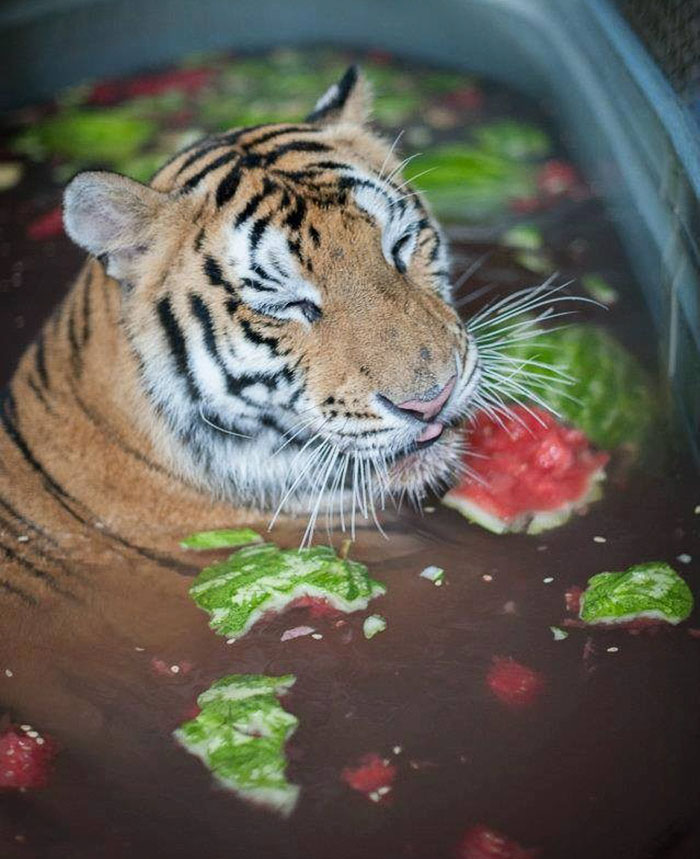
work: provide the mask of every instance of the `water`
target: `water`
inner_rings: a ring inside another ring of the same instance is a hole
[[[700,642],[689,633],[699,621],[641,634],[571,629],[568,639],[555,642],[549,628],[565,620],[564,593],[597,572],[651,559],[668,560],[699,593],[697,482],[669,420],[644,460],[614,457],[605,499],[563,528],[538,537],[490,535],[432,501],[434,512],[387,514],[388,542],[368,527],[351,550],[390,590],[375,608],[388,618],[388,631],[366,643],[360,614],[338,628],[330,621],[313,621],[324,637],[279,643],[283,630],[309,620],[302,609],[266,623],[230,647],[209,631],[204,615],[187,598],[188,575],[137,566],[117,552],[82,573],[97,584],[86,608],[56,601],[50,613],[28,621],[6,616],[0,651],[0,711],[56,737],[62,749],[47,790],[0,797],[0,854],[4,857],[185,856],[450,858],[464,830],[481,822],[557,859],[693,857],[700,853],[698,712],[700,708]],[[456,283],[469,268],[475,270],[458,291],[466,315],[493,296],[542,280],[545,270],[558,269],[564,279],[596,273],[618,293],[609,311],[586,309],[582,318],[606,326],[653,373],[657,349],[653,331],[605,208],[582,179],[570,171],[571,144],[556,137],[556,124],[543,107],[488,82],[461,79],[375,55],[366,62],[385,101],[378,114],[385,130],[405,127],[403,150],[427,153],[457,143],[473,155],[480,128],[513,117],[544,132],[519,138],[521,148],[496,163],[493,148],[479,153],[504,180],[457,198],[429,174],[419,180],[449,223]],[[207,61],[169,90],[161,79],[71,93],[63,100],[70,115],[90,100],[111,111],[126,106],[155,127],[137,151],[104,155],[98,166],[120,167],[135,176],[196,130],[214,130],[247,109],[250,122],[300,116],[348,58],[322,50],[308,59],[285,51],[270,58]],[[300,806],[286,823],[216,790],[201,764],[176,746],[170,736],[203,688],[228,672],[296,673],[298,681],[288,705],[301,720],[290,746],[289,778],[303,786]],[[60,183],[76,168],[92,165],[83,153],[35,149],[36,163],[20,161],[11,138],[55,109],[41,107],[7,119],[1,160],[24,165],[24,178],[0,197],[0,281],[7,322],[1,350],[3,379],[77,270],[83,255],[39,218],[60,201]],[[534,708],[512,712],[491,698],[484,681],[494,656],[512,656],[544,674],[546,687]],[[340,771],[370,751],[390,756],[401,745],[393,803],[379,806],[351,792],[339,778]],[[524,222],[539,229],[543,245],[533,256],[503,245],[503,232]],[[417,575],[431,563],[445,568],[448,582],[437,589]],[[273,533],[278,543],[294,546],[304,527],[286,523]],[[547,164],[564,189],[548,193],[540,172]],[[200,561],[175,549],[173,555],[195,573]],[[516,176],[498,171],[520,162]],[[423,170],[416,158],[406,176]]]

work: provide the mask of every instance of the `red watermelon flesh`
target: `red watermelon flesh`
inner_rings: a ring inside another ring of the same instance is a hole
[[[516,842],[500,833],[481,825],[476,825],[466,832],[463,839],[459,845],[456,854],[456,859],[536,859],[539,855],[539,850],[523,848]]]
[[[55,741],[47,736],[42,736],[28,725],[11,726],[0,735],[0,789],[19,790],[30,788],[44,788],[48,784],[52,760],[56,754],[57,748]]]
[[[563,524],[575,510],[600,497],[598,484],[604,477],[604,468],[609,458],[608,453],[592,451],[583,431],[559,423],[550,413],[538,408],[513,405],[510,410],[512,416],[501,415],[499,423],[484,411],[477,414],[472,427],[466,430],[467,452],[463,458],[470,471],[459,485],[449,491],[443,499],[443,503],[456,509],[468,518],[497,533],[509,531],[524,531],[534,533]]]

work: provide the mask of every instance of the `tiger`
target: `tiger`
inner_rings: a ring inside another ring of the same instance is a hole
[[[171,567],[173,535],[192,528],[247,521],[255,510],[314,516],[331,506],[335,517],[370,516],[378,496],[404,490],[416,496],[450,478],[460,465],[458,426],[480,382],[477,351],[451,300],[447,242],[421,195],[400,178],[401,163],[390,144],[370,127],[371,93],[367,80],[354,65],[324,94],[304,122],[268,124],[207,136],[174,155],[147,185],[114,173],[92,170],[73,177],[64,194],[64,226],[69,237],[90,254],[73,287],[21,359],[3,399],[1,417],[3,564],[0,593],[14,602],[33,604],[52,592],[73,592],[68,559],[116,551]]]
[[[319,514],[347,529],[367,528],[362,551],[372,554],[378,544],[382,501],[405,492],[416,497],[454,476],[462,461],[459,424],[478,396],[482,371],[478,350],[452,301],[447,243],[421,194],[401,178],[402,164],[393,146],[370,127],[372,93],[362,73],[353,66],[320,99],[306,121],[240,128],[201,139],[179,152],[146,185],[112,172],[79,173],[65,188],[63,215],[67,235],[89,254],[75,282],[20,360],[0,403],[0,701],[15,717],[50,729],[80,760],[100,755],[99,768],[125,780],[148,753],[131,740],[171,720],[176,701],[164,694],[145,700],[142,654],[166,659],[215,649],[216,643],[186,592],[201,560],[178,545],[189,532],[246,525],[265,528],[272,517],[297,540],[300,520],[308,541]],[[261,671],[255,643],[243,640],[235,650],[239,670]],[[419,537],[408,534],[396,544],[398,554],[421,546]],[[82,794],[87,819],[92,798],[90,780]],[[120,802],[128,803],[132,788],[124,781]]]

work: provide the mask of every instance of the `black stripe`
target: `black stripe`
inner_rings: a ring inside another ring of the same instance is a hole
[[[174,315],[170,298],[166,295],[157,303],[157,311],[160,323],[165,333],[178,373],[185,380],[190,397],[195,400],[200,400],[200,394],[196,387],[189,368],[186,344],[182,330]]]
[[[293,255],[303,263],[303,259],[301,249],[301,244],[299,240],[293,240],[288,237],[287,240],[287,245],[290,252]],[[310,265],[310,260],[308,262]],[[311,265],[311,269],[313,268]]]
[[[70,347],[70,358],[73,371],[77,376],[82,372],[82,360],[80,352],[80,345],[78,342],[76,328],[76,310],[77,296],[73,294],[71,303],[68,309],[68,336]]]
[[[82,345],[84,349],[90,339],[91,328],[90,324],[91,320],[91,299],[92,271],[89,267],[84,281],[83,290],[83,316],[82,339]]]
[[[243,145],[247,148],[254,148],[270,140],[288,133],[318,133],[320,129],[311,128],[305,125],[287,125],[285,126],[276,128],[263,134],[259,137],[251,141],[244,141]]]
[[[216,194],[216,203],[217,207],[221,207],[230,201],[234,196],[239,186],[241,178],[241,173],[240,166],[236,165],[225,177],[219,185]]]
[[[319,247],[321,243],[320,235],[316,228],[312,225],[309,225],[308,232],[311,239],[315,247]]]
[[[309,141],[302,140],[289,142],[269,152],[264,154],[265,163],[268,167],[273,164],[288,153],[299,152],[328,152],[333,149],[329,145],[315,141]]]
[[[31,576],[41,581],[45,584],[52,590],[73,601],[79,601],[76,596],[59,585],[51,574],[46,571],[39,568],[26,558],[18,554],[18,552],[12,548],[0,543],[0,550],[10,562],[14,562],[29,572]]]
[[[242,286],[253,289],[260,292],[277,292],[276,288],[272,287],[264,286],[260,281],[250,278],[242,278],[241,281]]]
[[[237,143],[239,140],[241,143],[241,148],[245,148],[249,145],[243,138],[252,133],[261,129],[270,127],[270,123],[264,123],[251,126],[243,127],[221,135],[220,139],[229,144]]]
[[[270,391],[277,390],[278,374],[252,373],[246,373],[242,375],[234,377],[230,375],[227,379],[227,389],[229,394],[241,397],[245,388],[258,384],[261,384]],[[257,407],[260,405],[247,399],[248,404]]]
[[[214,286],[220,286],[224,288],[226,292],[237,297],[237,292],[233,285],[224,277],[220,264],[211,256],[207,254],[204,264],[204,271],[210,283]]]
[[[298,195],[295,201],[295,205],[291,212],[286,217],[283,223],[291,229],[294,230],[298,230],[301,228],[307,209],[306,202],[302,196]]]
[[[266,195],[262,191],[252,196],[244,208],[237,216],[235,222],[235,226],[239,226],[242,224],[252,216]]]
[[[263,266],[258,263],[255,263],[250,266],[250,270],[260,278],[265,281],[281,286],[282,282],[279,278],[275,277],[266,270]],[[265,287],[266,291],[272,291],[269,287]],[[259,286],[258,288],[264,288]]]
[[[77,405],[84,416],[113,444],[121,450],[144,464],[149,468],[168,477],[172,476],[166,469],[148,459],[144,454],[127,444],[104,418],[85,403],[77,389],[75,383],[71,381],[71,391]]]
[[[185,381],[189,395],[194,400],[199,400],[199,392],[196,387],[190,371],[187,355],[187,346],[185,342],[185,337],[175,316],[170,299],[166,294],[156,305],[159,320],[164,332],[178,372]]]
[[[32,522],[27,519],[10,505],[6,500],[0,498],[0,507],[9,515],[15,519],[20,523],[22,532],[28,529],[41,536],[42,540],[55,547],[59,546],[57,540],[38,525]]]
[[[53,408],[48,402],[41,387],[37,383],[32,376],[28,376],[26,380],[28,385],[44,408],[49,412],[53,414]]]
[[[92,521],[74,510],[70,504],[74,504],[89,513],[84,506],[69,494],[63,488],[43,467],[35,457],[24,438],[17,427],[15,405],[12,395],[5,391],[0,408],[0,421],[25,460],[43,481],[44,485],[57,502],[73,519],[92,529]],[[163,566],[178,569],[190,575],[195,571],[191,565],[182,563],[171,557],[138,546],[119,536],[109,529],[104,528],[102,534],[123,546],[136,552],[140,555],[156,562]]]
[[[211,314],[201,297],[197,294],[191,293],[189,297],[191,310],[201,324],[205,345],[210,355],[219,362],[219,357]]]
[[[201,153],[208,141],[211,141],[212,137],[204,136],[199,138],[181,150],[173,154],[173,156],[166,161],[156,174],[156,176],[168,166],[173,163],[179,158],[194,150],[194,154],[184,161],[175,173],[176,177],[188,167]]]
[[[229,150],[211,161],[184,183],[183,188],[190,190],[196,187],[203,178],[213,171],[235,159],[240,157],[238,152],[234,150]]]
[[[48,388],[49,384],[45,360],[45,344],[44,333],[42,329],[39,334],[36,341],[36,345],[35,362],[40,381],[44,388]]]
[[[258,245],[266,228],[270,221],[271,217],[267,215],[258,219],[254,224],[250,232],[249,241],[250,247],[254,250]]]
[[[189,297],[192,311],[199,321],[201,325],[206,349],[219,367],[223,375],[228,393],[232,395],[239,395],[241,388],[241,383],[229,373],[218,351],[212,318],[208,308],[200,296],[192,292]]]
[[[198,160],[204,157],[215,149],[230,145],[218,139],[208,137],[204,137],[195,142],[189,147],[176,154],[175,158],[180,157],[189,151],[194,150],[189,157],[185,159],[175,173],[176,178],[190,167]]]
[[[249,340],[257,345],[263,345],[268,346],[274,355],[278,355],[279,339],[272,337],[266,337],[262,334],[254,329],[248,320],[242,319],[240,324],[244,334]]]
[[[27,462],[42,478],[46,487],[58,498],[73,500],[53,478],[45,471],[43,467],[34,456],[26,441],[19,430],[16,421],[16,406],[11,393],[5,392],[3,397],[0,418],[6,431]]]

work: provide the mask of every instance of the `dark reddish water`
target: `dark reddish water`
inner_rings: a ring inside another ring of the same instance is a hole
[[[407,510],[387,523],[390,540],[362,532],[352,550],[390,590],[374,607],[388,618],[388,631],[367,642],[361,634],[362,614],[339,629],[332,620],[312,620],[324,639],[279,640],[284,629],[310,621],[302,608],[259,627],[231,647],[208,630],[205,616],[187,599],[184,580],[175,607],[164,606],[145,636],[136,627],[106,628],[100,640],[76,639],[76,653],[50,654],[34,678],[4,677],[2,671],[22,658],[22,641],[0,641],[0,698],[17,722],[34,722],[63,745],[50,786],[45,791],[0,796],[0,855],[5,859],[91,859],[95,857],[253,857],[301,859],[451,859],[465,830],[483,823],[552,859],[696,859],[700,852],[700,642],[689,632],[700,624],[697,611],[687,624],[649,632],[571,630],[567,639],[555,642],[549,628],[565,620],[565,592],[597,572],[655,558],[671,562],[700,594],[699,483],[681,454],[666,455],[648,471],[613,475],[605,500],[561,529],[539,537],[493,536],[440,507],[420,515]],[[299,807],[286,823],[213,787],[208,771],[171,741],[171,730],[187,715],[196,694],[218,677],[231,673],[296,673],[298,681],[287,705],[301,720],[290,746],[290,778],[303,787]],[[69,284],[83,257],[63,236],[38,243],[25,237],[23,224],[29,205],[25,188],[5,195],[0,214],[0,281],[6,326],[0,349],[2,380]],[[624,297],[605,320],[646,361],[654,360],[654,338],[611,227],[598,202],[574,206],[565,202],[539,219],[549,247],[564,274],[584,272],[594,260]],[[485,680],[495,657],[511,657],[542,674],[544,686],[535,703],[520,709],[507,707],[491,694]],[[372,751],[391,758],[398,770],[391,803],[374,804],[343,784],[341,771]],[[459,295],[494,282],[502,290],[538,281],[500,249],[487,260]],[[456,231],[456,276],[492,245]],[[171,678],[151,671],[152,657],[193,667]],[[446,569],[446,584],[438,589],[417,574],[431,563]],[[17,712],[12,682],[24,683],[22,699],[33,701],[31,712]],[[64,701],[51,697],[58,683],[72,701],[68,727]],[[299,535],[285,530],[273,536],[291,546]],[[682,553],[693,558],[686,566],[675,559]]]

